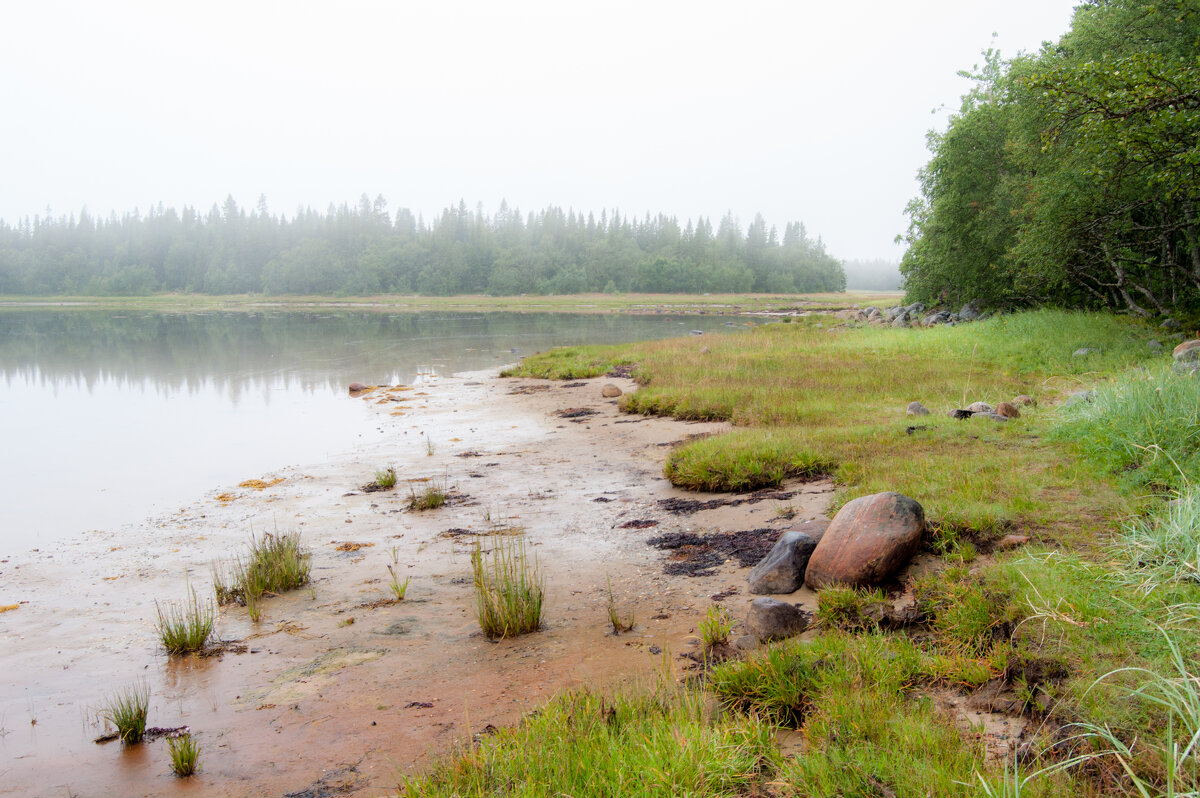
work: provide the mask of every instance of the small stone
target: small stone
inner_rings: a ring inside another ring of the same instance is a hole
[[[995,550],[1005,550],[1019,547],[1028,543],[1030,539],[1029,535],[1010,534],[1001,538],[995,545]]]
[[[986,402],[975,402],[967,407],[967,409],[974,413],[992,413],[996,412],[995,408]]]
[[[906,415],[911,416],[922,416],[929,415],[931,412],[918,401],[913,401],[907,406]]]
[[[1022,395],[1015,396],[1011,403],[1019,406],[1036,406],[1037,402],[1032,396],[1022,394]]]
[[[735,638],[732,644],[734,648],[744,651],[753,651],[759,647],[759,643],[758,638],[751,634],[747,634]]]
[[[1020,412],[1018,408],[1015,404],[1007,402],[1000,402],[997,406],[996,413],[1007,418],[1020,418]]]
[[[1162,343],[1156,340],[1151,340],[1147,342],[1147,346],[1149,350],[1156,353],[1162,351],[1164,347],[1163,347]]]
[[[368,390],[372,387],[360,382],[352,382],[348,387],[349,393],[360,393]]]
[[[709,347],[707,346],[703,346],[699,349],[700,354],[709,354],[711,351]]]
[[[998,422],[1007,422],[1010,418],[995,412],[977,412],[971,418],[981,419],[980,418]]]
[[[1073,357],[1085,357],[1092,354],[1097,354],[1101,352],[1100,348],[1088,347],[1083,347],[1073,351]]]
[[[783,639],[803,633],[808,625],[808,614],[791,604],[766,597],[753,599],[746,621],[746,626],[752,635],[760,642]]]
[[[1179,322],[1171,318],[1166,318],[1159,326],[1163,329],[1171,331],[1178,330],[1181,326]]]
[[[602,397],[611,398],[620,397],[623,393],[620,387],[610,383],[604,385],[601,390]]]

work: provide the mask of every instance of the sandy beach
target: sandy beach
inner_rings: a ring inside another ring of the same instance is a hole
[[[262,489],[223,485],[178,510],[123,529],[87,533],[54,550],[35,551],[0,562],[0,604],[18,607],[0,614],[0,793],[20,795],[380,795],[473,735],[513,723],[558,690],[588,686],[613,687],[665,672],[686,676],[697,623],[717,596],[737,618],[746,612],[745,568],[734,558],[700,576],[663,573],[673,554],[647,545],[652,537],[682,533],[776,532],[824,513],[833,490],[829,482],[798,483],[751,501],[673,508],[662,500],[737,499],[676,491],[661,475],[671,444],[724,429],[724,425],[622,415],[600,388],[608,382],[632,391],[633,381],[610,378],[563,383],[502,379],[489,372],[443,377],[362,397],[377,408],[358,448],[319,465],[244,476],[278,483]],[[265,602],[263,619],[255,625],[240,606],[221,608],[216,633],[234,646],[223,656],[167,658],[155,634],[155,603],[183,600],[190,584],[204,596],[210,589],[212,564],[242,552],[250,534],[299,530],[312,553],[312,586]],[[543,629],[515,639],[492,642],[481,634],[474,616],[470,553],[477,540],[486,550],[493,532],[519,527],[547,580]],[[201,746],[202,770],[188,781],[173,777],[162,738],[136,746],[92,742],[105,731],[95,711],[113,692],[139,682],[151,689],[150,726],[189,727]],[[422,512],[408,509],[409,494],[432,480],[446,484],[451,498],[445,507]],[[636,617],[634,630],[614,636],[608,621],[609,581],[617,608]],[[409,586],[404,602],[391,602],[387,584],[394,552]],[[393,491],[363,492],[377,470],[394,466],[400,480]],[[811,605],[813,596],[803,590],[789,599]]]

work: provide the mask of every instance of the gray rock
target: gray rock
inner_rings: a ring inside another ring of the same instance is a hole
[[[929,327],[943,324],[950,320],[950,313],[947,311],[938,311],[924,318],[922,322],[923,326]]]
[[[1177,361],[1172,366],[1172,370],[1176,373],[1181,375],[1190,376],[1195,375],[1200,369],[1200,360],[1193,360],[1189,361]]]
[[[766,597],[753,599],[746,621],[746,626],[752,635],[762,642],[782,639],[800,634],[807,628],[809,616],[797,606]]]
[[[924,312],[927,308],[926,304],[919,302],[915,302],[906,307],[905,306],[905,311],[910,314],[919,314]]]
[[[988,413],[994,413],[995,409],[993,406],[985,402],[980,401],[971,404],[966,409],[970,410],[971,412],[979,414]]]
[[[1155,340],[1151,340],[1147,342],[1148,349],[1153,352],[1161,352],[1164,348],[1161,342]]]
[[[983,418],[998,422],[1007,422],[1009,418],[1001,414],[994,412],[977,412],[971,417],[976,419]]]
[[[801,530],[791,530],[783,533],[772,549],[748,574],[749,592],[758,595],[791,593],[799,589],[804,580],[804,573],[811,555],[829,522],[808,522],[810,530],[819,530],[815,538]]]
[[[905,312],[895,317],[891,322],[891,326],[895,328],[905,328],[910,326]]]
[[[1173,348],[1173,358],[1178,362],[1192,362],[1200,360],[1200,339],[1193,339],[1182,342]]]
[[[1092,354],[1097,354],[1101,352],[1101,349],[1092,347],[1084,347],[1078,349],[1073,352],[1073,357],[1085,357]]]
[[[1171,318],[1166,318],[1159,326],[1163,329],[1170,331],[1178,330],[1181,326],[1179,322]]]
[[[918,401],[914,401],[907,406],[906,415],[911,416],[922,416],[929,415],[931,412]]]
[[[890,322],[899,316],[905,314],[905,310],[904,307],[896,305],[889,308],[884,312],[885,319]]]
[[[961,308],[958,315],[962,321],[973,321],[978,319],[980,315],[973,302],[969,302]]]
[[[881,315],[881,312],[879,308],[874,306],[870,306],[863,309],[863,312],[868,319],[870,319]]]

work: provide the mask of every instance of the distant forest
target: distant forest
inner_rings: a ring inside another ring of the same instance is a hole
[[[230,198],[205,214],[187,206],[180,212],[160,205],[145,215],[136,213],[99,219],[87,215],[25,219],[14,227],[0,221],[0,294],[140,295],[158,292],[359,295],[386,293],[515,295],[596,292],[760,292],[783,293],[845,290],[845,276],[840,261],[827,254],[820,238],[810,238],[801,222],[788,223],[781,234],[758,214],[745,232],[730,213],[715,228],[705,217],[681,226],[676,218],[662,215],[637,218],[606,211],[597,216],[554,207],[525,215],[503,203],[492,217],[461,202],[428,224],[405,208],[390,214],[385,198],[363,196],[356,208],[345,204],[322,213],[306,209],[289,218],[270,214],[264,198],[249,212]]]

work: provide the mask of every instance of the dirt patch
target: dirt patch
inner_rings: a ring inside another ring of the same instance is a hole
[[[636,364],[621,364],[613,367],[604,375],[611,378],[633,378],[633,372],[636,368]]]
[[[579,420],[593,416],[598,415],[599,411],[588,408],[567,408],[556,411],[554,415],[560,418],[571,420]]]
[[[636,519],[622,523],[619,528],[624,529],[643,529],[655,527],[660,523],[656,520],[650,519]]]
[[[347,541],[335,545],[335,550],[341,552],[355,552],[365,548],[372,547],[376,544],[372,542],[353,542]]]

